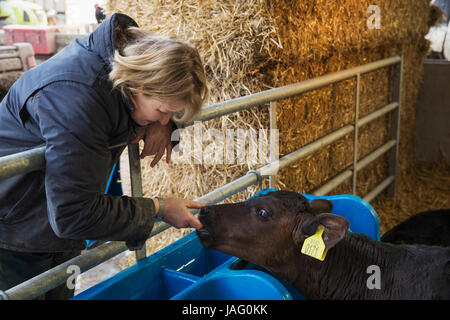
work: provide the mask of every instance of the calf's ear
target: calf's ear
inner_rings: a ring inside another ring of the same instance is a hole
[[[323,213],[328,213],[332,211],[333,205],[331,201],[324,199],[316,199],[309,202],[312,213],[316,214]]]
[[[301,246],[304,240],[308,237],[316,233],[318,226],[320,225],[324,226],[324,230],[322,236],[326,249],[330,249],[343,239],[349,227],[349,222],[344,218],[340,216],[334,214],[328,213],[321,213],[317,215],[307,219],[300,225],[296,227],[293,233],[294,242],[295,242],[297,246]]]

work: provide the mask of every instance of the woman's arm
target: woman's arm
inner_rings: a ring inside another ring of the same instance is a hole
[[[156,214],[155,206],[152,199],[144,198],[119,197],[103,194],[112,161],[110,152],[107,147],[109,134],[111,129],[107,108],[92,88],[78,83],[66,81],[52,83],[38,92],[33,100],[37,120],[46,143],[46,174],[45,178],[48,216],[51,225],[56,235],[62,238],[102,240],[119,240],[135,243],[145,241],[151,232]]]

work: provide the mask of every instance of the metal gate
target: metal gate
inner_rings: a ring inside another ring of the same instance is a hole
[[[245,175],[197,199],[197,201],[209,204],[215,204],[248,187],[274,175],[280,169],[287,167],[354,131],[353,165],[339,174],[312,193],[316,195],[325,195],[351,176],[353,183],[353,193],[355,193],[357,180],[357,172],[382,155],[388,152],[388,177],[362,198],[369,202],[386,189],[389,196],[395,197],[395,190],[400,126],[400,115],[403,62],[403,56],[396,56],[346,70],[301,82],[226,101],[203,108],[196,121],[205,121],[250,108],[270,105],[270,124],[272,129],[275,123],[276,101],[300,95],[306,92],[321,88],[334,83],[350,79],[356,78],[356,86],[355,117],[354,122],[343,127],[306,145],[295,151],[256,170],[251,170]],[[3,292],[0,290],[0,299],[33,299],[65,282],[70,275],[67,271],[69,266],[76,265],[84,272],[128,249],[123,241],[111,241],[97,247],[60,265]],[[391,103],[364,117],[359,118],[360,90],[360,81],[361,75],[391,66],[394,68],[392,88],[393,95]],[[357,160],[358,129],[363,126],[388,113],[392,113],[390,127],[389,140],[383,145],[362,159]],[[7,156],[0,158],[0,180],[6,179],[13,176],[45,168],[45,161],[44,157],[45,147],[35,149]],[[138,144],[128,145],[132,196],[140,198],[143,194],[142,189],[141,170]],[[162,221],[155,223],[150,236],[151,237],[169,228],[169,225]],[[145,245],[142,250],[136,251],[136,259],[140,260],[146,257]],[[195,124],[192,122],[185,125],[185,127]]]

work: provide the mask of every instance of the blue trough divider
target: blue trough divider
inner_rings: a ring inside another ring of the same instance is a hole
[[[203,248],[194,231],[165,248],[140,261],[110,278],[86,290],[72,298],[73,300],[118,299],[122,300],[139,299],[207,300],[281,300],[304,299],[302,295],[292,286],[285,281],[271,274],[265,269],[237,258],[215,250]],[[367,202],[355,196],[349,195],[339,195],[319,197],[303,194],[309,200],[324,198],[330,200],[333,204],[333,213],[343,216],[350,222],[351,232],[362,233],[374,239],[380,240],[378,215]],[[277,190],[271,189],[265,189],[254,196]]]

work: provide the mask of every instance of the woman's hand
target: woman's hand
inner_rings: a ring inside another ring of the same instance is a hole
[[[165,206],[163,214],[162,212],[162,217],[165,222],[177,228],[192,228],[199,229],[203,227],[201,223],[197,217],[191,213],[190,213],[188,209],[199,209],[205,206],[204,203],[178,198],[164,198]],[[157,210],[159,209],[159,205],[157,205]]]
[[[140,158],[142,159],[147,156],[156,155],[151,163],[151,167],[154,167],[160,160],[166,150],[166,162],[170,164],[171,158],[172,147],[171,134],[173,129],[171,121],[166,125],[161,125],[158,121],[153,123],[149,124],[144,134],[139,136],[129,143],[138,143],[142,139],[144,139],[144,147],[141,153]]]

